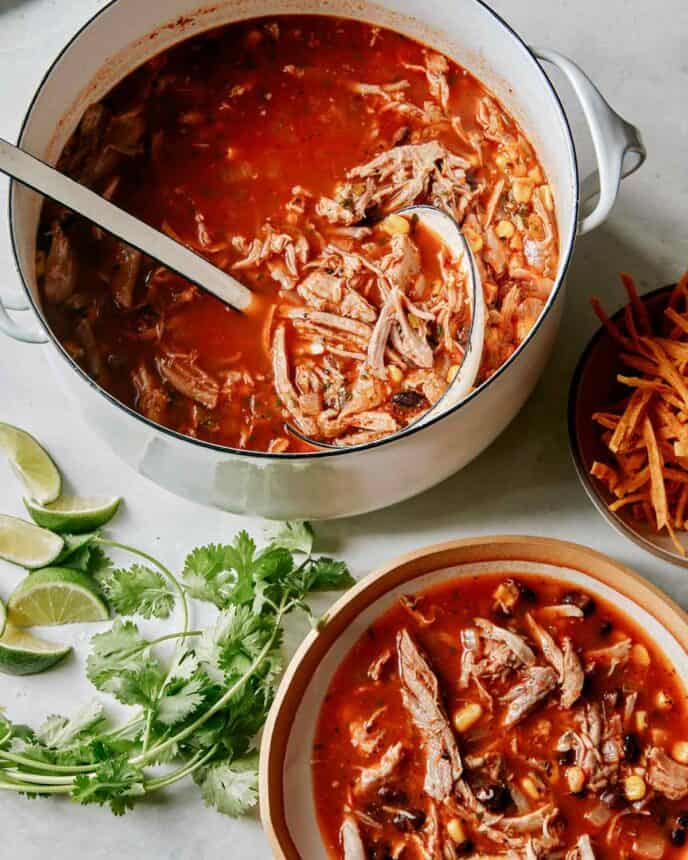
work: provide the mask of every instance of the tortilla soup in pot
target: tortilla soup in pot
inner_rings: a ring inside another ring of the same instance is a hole
[[[466,288],[455,260],[432,233],[395,211],[413,203],[431,203],[450,213],[460,225],[478,262],[488,314],[479,383],[495,372],[527,336],[552,291],[559,253],[552,189],[534,150],[513,118],[479,81],[454,61],[400,34],[359,21],[323,16],[280,16],[236,23],[193,37],[148,61],[87,110],[59,160],[61,170],[240,278],[260,297],[260,312],[246,317],[61,207],[45,204],[38,239],[37,268],[48,321],[65,349],[99,385],[158,425],[223,446],[279,454],[314,450],[286,428],[291,424],[308,437],[343,445],[374,441],[406,427],[440,398],[461,365],[471,320]]]

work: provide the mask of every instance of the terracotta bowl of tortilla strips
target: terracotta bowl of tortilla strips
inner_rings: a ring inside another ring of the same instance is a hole
[[[688,616],[663,593],[630,569],[597,552],[576,544],[535,537],[494,536],[451,541],[404,555],[365,578],[334,604],[320,628],[307,636],[286,671],[265,728],[260,761],[260,814],[275,858],[366,860],[370,857],[560,857],[605,860],[614,856],[685,858],[688,796]],[[473,778],[502,755],[509,762],[501,789]],[[585,744],[577,751],[564,739],[577,736],[594,745],[595,732],[606,757],[585,759]],[[523,689],[532,681],[547,683],[523,708]],[[428,706],[441,729],[432,738],[422,720]],[[487,852],[483,832],[502,840],[500,849]],[[361,737],[359,716],[369,716]],[[535,833],[527,823],[539,818]]]
[[[595,477],[593,473],[595,463],[614,464],[614,459],[603,439],[603,428],[592,416],[610,412],[611,405],[622,403],[632,389],[618,382],[618,374],[634,375],[634,371],[621,361],[619,345],[603,325],[593,337],[583,352],[573,376],[570,388],[568,411],[569,439],[574,464],[581,482],[589,497],[600,513],[615,529],[644,549],[665,560],[688,568],[688,556],[679,550],[681,545],[688,551],[688,535],[678,522],[674,521],[674,537],[665,528],[660,531],[656,526],[656,515],[646,506],[646,515],[641,513],[635,505],[626,505],[610,487],[608,482]],[[640,298],[656,331],[662,326],[668,304],[677,287],[671,284],[644,295]],[[610,318],[611,325],[622,326],[626,307],[622,308]],[[688,470],[681,476],[675,463],[664,463],[684,482],[688,481]],[[686,521],[682,515],[679,520]]]

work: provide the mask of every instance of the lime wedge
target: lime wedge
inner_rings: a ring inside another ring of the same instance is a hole
[[[8,600],[9,620],[14,626],[55,625],[80,622],[91,622],[108,620],[109,612],[92,579],[82,572],[67,568],[49,567],[29,574],[21,583]]]
[[[2,600],[0,600],[0,638],[4,632],[6,624],[6,610],[4,604]]]
[[[30,496],[42,504],[53,502],[59,497],[61,490],[61,476],[56,466],[48,454],[34,438],[27,432],[8,424],[0,422],[0,449],[8,458],[13,469],[25,486]]]
[[[30,569],[44,567],[52,563],[59,555],[62,550],[64,542],[60,536],[18,518],[0,514],[0,558]]]
[[[23,675],[34,674],[45,671],[63,659],[72,649],[68,646],[63,646],[40,639],[7,623],[4,633],[0,638],[0,672],[16,675]]]
[[[34,522],[41,526],[58,532],[81,533],[95,530],[104,525],[114,517],[122,501],[122,497],[106,498],[94,498],[65,495],[53,503],[46,505],[41,505],[29,499],[24,500],[25,505]]]

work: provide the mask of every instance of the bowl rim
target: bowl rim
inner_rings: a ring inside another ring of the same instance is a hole
[[[102,387],[83,370],[64,348],[52,330],[23,273],[17,245],[14,203],[17,181],[11,179],[8,197],[8,221],[14,264],[30,305],[58,353],[83,381],[112,404],[148,428],[180,441],[211,451],[257,460],[306,462],[310,460],[343,456],[398,444],[415,434],[449,418],[498,380],[509,367],[521,357],[549,315],[561,293],[571,261],[577,237],[577,225],[573,230],[566,250],[560,249],[560,269],[551,292],[537,320],[525,339],[499,368],[488,378],[451,409],[422,424],[415,422],[403,431],[365,444],[341,448],[301,453],[273,453],[240,449],[192,437],[152,421],[117,398]],[[580,177],[578,161],[571,127],[561,99],[534,52],[513,27],[483,0],[464,0],[476,4],[511,38],[515,40],[527,60],[534,64],[544,86],[549,91],[559,115],[566,138],[569,162],[574,182],[574,226],[579,223],[581,204]],[[17,138],[20,146],[38,100],[46,83],[63,58],[72,48],[84,32],[122,0],[110,0],[105,5],[88,18],[63,46],[38,83],[25,114]],[[197,13],[205,8],[199,5]]]
[[[682,567],[688,568],[688,555],[684,557],[678,553],[655,544],[632,526],[619,514],[610,510],[599,485],[587,471],[577,430],[577,419],[578,399],[583,376],[590,363],[595,350],[603,339],[610,336],[605,326],[601,325],[592,336],[580,356],[576,366],[570,383],[567,408],[568,412],[567,419],[570,455],[578,478],[589,499],[606,522],[620,534],[645,551],[650,553],[656,557]],[[643,301],[651,301],[666,293],[670,293],[676,284],[669,284],[640,295]],[[626,306],[626,302],[609,318],[613,322],[619,322]]]
[[[320,663],[331,647],[357,615],[389,591],[428,573],[459,564],[487,561],[531,561],[578,570],[597,580],[641,607],[674,637],[682,649],[688,653],[688,614],[659,587],[632,569],[604,554],[583,545],[554,538],[520,535],[488,535],[453,540],[435,544],[403,554],[367,575],[336,601],[327,613],[324,625],[308,634],[294,654],[284,674],[264,728],[261,745],[259,776],[260,816],[273,856],[279,860],[300,860],[286,821],[283,779],[284,760],[291,731],[303,694]]]

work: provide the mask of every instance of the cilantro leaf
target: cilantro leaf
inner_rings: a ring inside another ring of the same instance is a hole
[[[71,797],[83,804],[95,803],[101,805],[108,803],[115,815],[122,815],[127,809],[132,807],[135,799],[145,794],[144,779],[143,772],[130,764],[125,756],[111,759],[102,763],[92,775],[78,775],[75,779]]]
[[[204,799],[207,805],[212,806],[220,812],[233,817],[240,816],[256,805],[258,798],[258,757],[256,753],[234,761],[220,761],[203,770],[197,779]]]
[[[57,715],[49,716],[36,732],[36,738],[47,747],[58,749],[64,749],[85,738],[97,734],[104,721],[104,711],[102,703],[95,699],[77,711],[71,719]]]
[[[187,680],[175,679],[168,685],[163,696],[157,704],[156,719],[164,725],[170,726],[183,721],[198,709],[205,700],[205,694],[210,684],[209,678],[203,672],[198,672],[195,676]]]
[[[137,614],[147,618],[168,618],[174,606],[175,599],[162,575],[150,568],[139,564],[135,564],[127,569],[107,569],[95,576],[110,606],[119,614],[125,616]]]
[[[233,568],[234,558],[231,548],[225,545],[210,544],[206,546],[197,548],[187,556],[182,574],[189,594],[197,599],[210,602],[221,608],[225,605],[227,597],[231,592],[236,580],[236,573]]]
[[[261,616],[254,615],[248,607],[231,606],[219,614],[214,626],[205,630],[196,646],[196,656],[213,680],[230,684],[248,670],[274,632],[273,626],[268,620]]]
[[[307,586],[307,592],[341,590],[356,584],[346,564],[325,556],[309,560],[306,564],[306,571],[305,582]]]
[[[64,546],[55,563],[60,566],[75,569],[95,577],[99,574],[109,569],[113,564],[104,552],[95,542],[99,535],[97,531],[81,534],[63,534],[62,536],[65,542]]]
[[[275,529],[269,532],[270,541],[272,545],[286,549],[293,552],[298,552],[310,555],[313,549],[314,537],[314,531],[312,525],[307,521],[292,521],[282,523]]]
[[[91,642],[91,652],[87,660],[87,676],[97,689],[112,694],[125,704],[148,704],[164,680],[164,671],[159,661],[150,655],[149,643],[140,634],[135,624],[116,620],[113,626],[110,630],[92,637]]]

